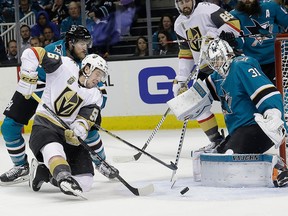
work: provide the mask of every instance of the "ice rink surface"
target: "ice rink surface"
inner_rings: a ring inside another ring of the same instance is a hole
[[[119,169],[121,176],[134,187],[142,187],[152,183],[155,189],[154,193],[148,196],[136,197],[122,184],[118,181],[110,181],[96,171],[92,190],[84,194],[88,200],[82,200],[78,198],[62,194],[59,189],[49,184],[44,184],[39,192],[35,192],[30,189],[27,182],[12,186],[0,187],[0,216],[9,216],[25,215],[30,216],[64,216],[112,216],[116,215],[131,216],[197,216],[205,215],[214,216],[224,216],[228,215],[237,216],[267,216],[285,214],[288,201],[288,188],[267,188],[263,187],[245,188],[227,188],[205,187],[198,182],[193,181],[191,150],[196,149],[210,143],[200,129],[187,129],[177,173],[178,179],[172,190],[170,179],[172,174],[171,170],[143,154],[138,161],[123,163],[115,163],[112,157],[124,155],[131,156],[138,152],[112,136],[101,132],[106,151],[108,161]],[[154,156],[167,163],[174,162],[180,137],[181,130],[160,130],[145,150]],[[152,131],[111,131],[116,135],[138,147],[142,148]],[[0,170],[1,174],[11,168],[12,165],[1,136],[0,156],[1,160]],[[180,195],[180,191],[187,186],[191,189],[184,195]],[[27,149],[30,161],[32,157],[31,151]],[[25,135],[27,143],[30,135]]]

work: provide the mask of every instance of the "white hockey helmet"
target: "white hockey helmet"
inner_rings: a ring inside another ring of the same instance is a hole
[[[196,4],[196,0],[175,0],[175,6],[180,14],[187,16],[190,16],[193,12],[195,8]],[[183,2],[189,3],[187,2],[189,2],[192,1],[192,5],[191,12],[189,15],[183,14],[183,12],[180,8],[179,5],[180,4],[178,3],[183,4]]]
[[[235,55],[233,50],[229,44],[224,40],[222,40],[218,38],[211,40],[208,44],[207,49],[205,55],[207,61],[209,65],[209,67],[216,71],[224,78],[226,78],[232,59]]]
[[[99,69],[103,72],[103,76],[101,79],[102,82],[105,82],[108,76],[108,65],[106,61],[100,56],[96,54],[89,54],[82,60],[81,65],[81,69],[83,73],[83,74],[87,79],[97,67]],[[85,73],[84,70],[85,66],[89,65],[89,73]]]

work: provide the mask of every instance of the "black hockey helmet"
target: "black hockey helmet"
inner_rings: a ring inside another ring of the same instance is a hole
[[[67,47],[70,40],[73,44],[75,43],[79,40],[81,40],[86,41],[89,46],[88,47],[92,46],[91,45],[91,35],[87,28],[81,25],[72,25],[68,31],[66,32],[65,39],[65,41]]]

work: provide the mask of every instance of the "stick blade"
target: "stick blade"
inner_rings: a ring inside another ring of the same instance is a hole
[[[152,194],[154,192],[154,188],[153,184],[150,184],[146,186],[141,188],[138,188],[139,196],[146,196]]]
[[[132,156],[114,156],[113,159],[114,162],[119,163],[125,163],[133,161],[135,161],[135,158]]]

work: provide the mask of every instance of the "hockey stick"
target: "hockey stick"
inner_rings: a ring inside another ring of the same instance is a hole
[[[235,39],[240,38],[246,38],[251,37],[255,38],[260,37],[269,37],[274,36],[278,34],[281,34],[279,33],[270,33],[264,34],[258,33],[260,34],[254,34],[242,35],[242,34],[238,36],[235,36]],[[168,44],[180,43],[191,42],[191,41],[191,40],[180,39],[179,40],[175,40],[167,41]],[[206,38],[208,39],[208,37],[200,37],[202,38],[193,39],[192,41],[194,42],[196,42],[202,40]],[[151,42],[154,44],[160,44],[160,42]]]
[[[116,174],[116,178],[132,192],[135,196],[144,195],[142,196],[148,195],[154,192],[154,187],[152,184],[148,185],[145,187],[141,188],[137,188],[133,187],[128,183],[120,176],[119,172],[115,172]],[[52,110],[34,93],[33,92],[32,97],[48,111],[50,115],[52,115],[64,128],[69,129],[69,125],[68,125]],[[112,170],[114,169],[94,151],[80,138],[78,136],[78,139],[81,145],[89,152],[104,164],[105,164],[106,167],[110,167],[108,168]]]
[[[152,133],[147,140],[142,148],[143,151],[147,148],[149,144],[157,132],[160,128],[167,116],[170,111],[170,108],[168,108],[155,128],[152,132]],[[125,162],[136,161],[141,157],[142,153],[143,152],[138,152],[138,153],[132,156],[117,156],[113,157],[113,159],[115,162],[119,162],[121,163]]]
[[[146,149],[153,138],[160,128],[167,116],[171,109],[169,108],[168,108],[157,125],[156,126],[142,148],[143,151]],[[132,156],[121,156],[113,157],[113,159],[115,162],[119,162],[121,163],[125,162],[136,161],[141,157],[142,153],[142,152],[138,152],[138,153]],[[197,69],[195,72],[196,67],[199,67],[198,64],[194,64],[193,68],[192,68],[190,73],[186,81],[185,80],[185,85],[189,85],[188,84],[193,77],[197,75],[195,74],[199,71]]]
[[[123,139],[109,131],[103,128],[96,124],[94,125],[100,130],[121,141],[131,147],[146,155],[152,159],[165,166],[172,170],[176,170],[177,169],[177,165],[176,167],[175,164],[171,161],[170,160],[170,164],[168,164],[164,162],[152,155],[141,149],[127,141]]]
[[[175,165],[177,166],[179,161],[180,156],[183,144],[186,131],[187,127],[187,124],[189,119],[185,119],[181,132],[180,139],[177,152],[175,161]],[[175,169],[172,173],[171,179],[170,182],[172,182],[171,189],[172,189],[177,180],[177,176],[174,175],[176,175],[176,171]]]

